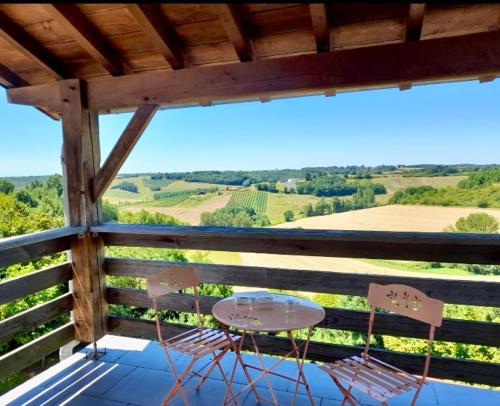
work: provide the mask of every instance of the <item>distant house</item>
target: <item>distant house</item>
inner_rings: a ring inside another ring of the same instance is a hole
[[[242,188],[241,187],[241,186],[227,186],[226,189],[228,191],[237,191]]]
[[[290,178],[292,179],[288,179],[285,183],[284,181],[285,188],[289,190],[294,189],[296,189],[296,184],[301,181],[301,179],[295,178]]]
[[[197,190],[196,195],[206,195],[206,192],[202,191],[198,191]]]

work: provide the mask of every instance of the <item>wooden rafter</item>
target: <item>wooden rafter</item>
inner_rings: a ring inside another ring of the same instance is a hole
[[[25,86],[29,86],[29,83],[19,76],[14,72],[4,65],[0,63],[0,80],[4,83],[1,86],[8,89],[9,88]],[[59,115],[55,113],[52,113],[43,109],[39,107],[36,107],[38,110],[49,117],[54,120],[59,120]]]
[[[112,75],[121,75],[125,73],[133,73],[130,69],[122,60],[106,39],[79,9],[76,5],[67,3],[44,4],[45,8],[59,25],[61,25],[70,35],[92,58],[98,62]]]
[[[223,26],[225,31],[233,45],[234,48],[239,58],[242,62],[251,60],[254,58],[253,51],[242,24],[241,13],[236,4],[214,4],[213,6]]]
[[[425,10],[425,3],[413,3],[409,5],[407,18],[406,23],[405,41],[416,41],[420,40],[421,36],[423,22]]]
[[[151,4],[142,4],[128,4],[127,7],[130,12],[146,33],[155,46],[169,64],[174,69],[184,68],[184,63],[183,56],[173,32],[169,30],[166,23],[162,17],[157,5]]]
[[[111,152],[103,165],[94,178],[92,196],[93,201],[97,201],[102,195],[113,180],[145,129],[157,110],[158,106],[153,104],[147,104],[139,107],[132,118]]]
[[[476,79],[481,76],[500,74],[500,55],[497,51],[500,35],[499,30],[461,36],[350,49],[241,63],[196,68],[167,72],[153,72],[130,76],[101,78],[87,81],[87,100],[89,108],[101,111],[132,108],[145,103],[153,103],[165,106],[179,106],[207,101],[255,100],[261,97],[280,97],[323,93],[327,90],[358,90],[398,86],[403,83],[433,83],[453,80]],[[50,111],[60,111],[60,100],[57,86],[47,84],[7,90],[9,102],[50,107]]]
[[[17,49],[30,58],[47,71],[50,72],[53,77],[58,80],[69,78],[72,76],[68,69],[49,51],[45,48],[34,38],[21,27],[15,23],[6,15],[0,11],[0,35],[12,44]]]
[[[314,4],[309,4],[312,26],[316,42],[317,50],[319,52],[330,51],[330,36],[327,13],[327,9],[326,4],[322,3],[316,3]]]

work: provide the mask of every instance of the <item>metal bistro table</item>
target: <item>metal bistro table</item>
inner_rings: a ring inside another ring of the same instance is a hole
[[[272,294],[273,301],[266,303],[237,304],[232,297],[221,300],[213,306],[212,313],[217,320],[224,325],[240,330],[242,334],[238,344],[232,340],[226,328],[226,334],[234,349],[236,356],[229,380],[228,390],[224,399],[224,405],[226,405],[229,392],[231,392],[230,400],[237,404],[237,396],[244,391],[251,388],[258,401],[266,401],[275,405],[279,405],[269,379],[269,374],[281,377],[296,383],[292,403],[294,405],[300,383],[304,385],[313,406],[315,403],[303,371],[303,366],[313,328],[324,319],[325,315],[324,309],[312,301],[290,295]],[[255,338],[252,334],[256,332],[286,332],[292,344],[292,349],[267,369],[262,359]],[[291,355],[295,357],[298,369],[296,378],[271,371]],[[251,340],[260,366],[245,364],[241,356],[241,350],[247,335]],[[231,388],[236,368],[239,362],[249,383],[237,393],[233,394]],[[266,381],[269,391],[272,397],[272,401],[261,397],[258,393],[255,383],[263,377]],[[292,332],[300,329],[308,329],[306,340],[298,345]],[[262,371],[253,381],[247,368]]]

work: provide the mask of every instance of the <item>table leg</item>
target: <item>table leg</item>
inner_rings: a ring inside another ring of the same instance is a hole
[[[288,331],[287,334],[291,341],[294,350],[296,355],[296,359],[298,370],[298,375],[292,401],[292,406],[295,404],[296,397],[298,392],[299,385],[300,383],[304,384],[312,405],[315,405],[314,399],[311,392],[303,370],[303,366],[305,361],[306,356],[313,328],[309,327],[307,336],[301,358],[300,353],[300,349],[295,340],[291,331]]]
[[[273,398],[274,405],[279,406],[277,399],[268,376],[268,371],[266,368],[259,351],[257,344],[253,335],[254,334],[250,334],[250,336],[252,340],[256,354],[263,372],[263,376],[266,381],[266,383],[271,394],[272,400]]]
[[[256,387],[254,384],[241,356],[241,350],[243,346],[246,334],[246,332],[243,332],[238,345],[233,341],[226,329],[224,331],[232,347],[235,354],[235,360],[232,369],[227,390],[224,399],[224,405],[228,404],[227,403],[227,397],[230,392],[230,401],[234,401],[235,404],[238,405],[237,400],[237,395],[243,391],[246,387],[236,394],[233,393],[232,389],[232,385],[235,373],[238,363],[240,364],[251,387],[258,402],[262,399],[257,391]]]

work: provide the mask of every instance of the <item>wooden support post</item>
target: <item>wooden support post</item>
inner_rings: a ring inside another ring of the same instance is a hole
[[[104,256],[103,242],[100,237],[94,237],[89,230],[90,225],[99,224],[100,212],[100,202],[93,203],[91,183],[99,168],[100,160],[98,129],[98,117],[96,111],[89,111],[84,104],[85,97],[83,85],[77,78],[59,82],[62,107],[64,196],[65,216],[66,224],[70,226],[85,226],[87,231],[80,234],[72,240],[71,249],[72,275],[73,279],[72,288],[74,299],[73,316],[75,324],[75,339],[86,342],[94,342],[104,335],[106,329],[107,305],[105,301],[105,275],[103,270]]]

